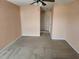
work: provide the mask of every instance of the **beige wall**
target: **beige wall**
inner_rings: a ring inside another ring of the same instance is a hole
[[[67,30],[66,35],[66,39],[65,40],[76,50],[79,54],[79,1],[76,1],[72,3],[67,6],[68,8],[68,15],[67,13],[68,17],[67,22],[67,28],[66,26]]]
[[[40,36],[40,7],[38,6],[26,5],[28,6],[22,6],[21,9],[21,17],[22,31],[22,35],[27,36]]]
[[[64,39],[78,52],[79,54],[79,1],[75,0],[74,2],[68,4],[62,5],[64,4],[57,5],[59,4],[55,5],[54,9],[54,13],[53,16],[54,14],[53,19],[53,35],[59,35],[57,36],[64,35]],[[58,38],[60,38],[59,36]]]
[[[66,9],[65,5],[63,5],[55,4],[54,6],[53,15],[53,19],[52,17],[53,21],[53,22],[52,26],[53,24],[52,28],[53,26],[52,33],[52,39],[58,39],[56,40],[60,39],[58,40],[64,39],[65,33],[65,27],[66,23],[65,25],[66,21]]]
[[[2,48],[6,45],[14,40],[19,36],[21,35],[20,24],[20,16],[19,11],[20,11],[18,6],[17,6],[5,1],[6,0],[0,0],[0,48]]]

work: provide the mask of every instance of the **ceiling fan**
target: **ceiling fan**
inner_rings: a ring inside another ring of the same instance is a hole
[[[36,4],[40,3],[44,6],[48,5],[43,1],[54,2],[56,1],[54,0],[34,0],[34,2],[30,4],[32,5],[36,3],[38,3]]]

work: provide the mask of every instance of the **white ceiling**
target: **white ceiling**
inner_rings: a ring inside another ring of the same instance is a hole
[[[68,4],[76,0],[55,0],[57,4]]]
[[[33,0],[7,0],[10,2],[15,4],[19,6],[30,5],[30,3],[33,3],[35,1]],[[48,5],[44,6],[42,6],[42,9],[45,10],[50,10],[53,6],[53,2],[44,2]]]
[[[22,6],[30,4],[31,3],[35,1],[33,0],[7,0],[10,2],[15,4],[19,6]],[[54,3],[52,2],[44,2],[48,5],[44,6],[43,5],[43,10],[50,10],[53,6]],[[67,4],[75,0],[55,0],[55,3],[60,4]]]
[[[10,2],[15,4],[19,6],[21,6],[32,3],[33,2],[35,1],[33,0],[7,0]]]

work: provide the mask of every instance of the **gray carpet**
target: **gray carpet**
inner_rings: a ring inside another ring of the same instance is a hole
[[[0,59],[79,59],[79,55],[68,45],[66,41],[62,40],[51,40],[49,34],[48,33],[42,34],[41,32],[41,37],[28,37],[24,36],[22,37],[18,40],[12,45],[10,47],[0,54]]]

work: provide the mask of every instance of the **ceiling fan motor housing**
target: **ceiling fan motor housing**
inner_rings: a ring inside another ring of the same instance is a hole
[[[36,2],[31,3],[31,5],[35,3],[37,3],[41,2],[43,6],[46,6],[46,3],[43,1],[54,2],[56,1],[54,0],[33,0]]]

